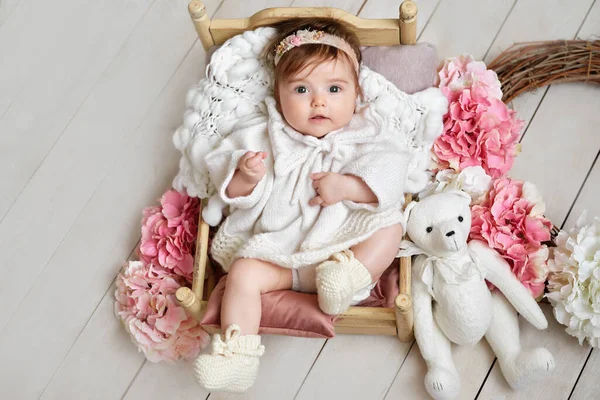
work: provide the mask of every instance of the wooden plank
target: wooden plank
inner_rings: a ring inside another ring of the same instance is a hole
[[[66,1],[22,2],[0,31],[0,111],[0,170],[12,178],[0,180],[0,217],[1,221],[66,128],[82,103],[90,93],[123,44],[125,40],[150,6],[151,1],[127,2],[112,0],[100,2]],[[104,26],[110,20],[110,30]]]
[[[585,368],[582,373],[573,392],[569,398],[571,400],[585,400],[597,398],[600,391],[600,381],[598,378],[598,372],[600,369],[600,351],[597,349],[590,350],[591,354],[585,365]]]
[[[393,15],[397,15],[398,13],[401,0],[370,0],[363,6],[358,15],[363,18],[392,18]],[[419,36],[431,17],[436,6],[442,0],[420,0],[416,2],[418,8],[417,21],[417,37]]]
[[[419,40],[435,44],[438,51],[438,55],[441,59],[466,53],[473,55],[477,59],[482,59],[510,10],[514,0],[502,0],[498,1],[490,0],[481,1],[463,0],[456,1],[442,1],[437,7]],[[478,21],[473,22],[474,15]]]
[[[172,146],[171,133],[180,122],[186,88],[200,77],[202,69],[196,70],[197,75],[189,74],[175,97],[160,104],[159,110],[151,107],[196,39],[185,8],[186,0],[176,2],[160,0],[154,3],[72,122],[0,227],[0,241],[7,246],[1,269],[3,274],[12,276],[11,287],[2,290],[3,324],[12,316],[0,335],[0,385],[9,397],[27,399],[39,396],[57,369],[112,281],[120,263],[139,239],[139,224],[142,208],[152,203],[171,183],[179,156]],[[21,282],[29,283],[24,289]],[[21,287],[15,292],[13,286]]]
[[[309,399],[313,400],[326,399],[379,399],[383,398],[408,352],[411,344],[400,342],[397,337],[387,336],[341,335],[329,340],[311,370],[298,394],[295,398],[299,400]]]
[[[92,314],[91,321],[87,324],[62,362],[60,367],[44,392],[43,398],[84,398],[69,396],[70,392],[84,391],[86,387],[95,387],[94,394],[98,399],[120,398],[139,370],[145,358],[135,351],[135,347],[114,315],[108,315],[102,311],[102,304],[107,303],[114,304],[114,290],[110,289],[104,296],[100,308]],[[183,99],[191,83],[199,79],[203,67],[197,63],[204,61],[204,51],[197,40],[192,49],[181,64],[149,113],[152,117],[145,121],[137,130],[136,139],[131,141],[128,148],[136,148],[139,156],[129,160],[127,164],[115,169],[113,173],[124,173],[123,178],[119,181],[123,188],[116,188],[110,185],[104,185],[98,192],[125,190],[130,181],[140,182],[147,170],[164,170],[164,176],[156,175],[145,184],[146,188],[138,193],[139,198],[134,205],[125,207],[132,216],[131,229],[134,238],[139,238],[139,223],[141,208],[134,209],[133,206],[144,207],[143,202],[147,205],[153,204],[158,191],[168,186],[174,172],[171,166],[167,167],[163,164],[176,165],[177,156],[168,146],[170,140],[168,132],[169,126],[177,120],[176,116],[181,112]],[[93,353],[96,349],[105,349],[106,353],[90,365],[94,372],[90,373],[89,368],[81,368],[79,360],[87,358],[86,353]],[[98,334],[98,326],[105,326],[111,329],[112,336]],[[137,363],[132,363],[130,353],[117,350],[123,348],[133,349]],[[106,273],[114,275],[116,265],[107,265]],[[114,375],[117,371],[123,378],[116,379]],[[116,233],[117,226],[112,226]]]
[[[243,395],[213,392],[210,396],[210,400],[235,400],[239,399],[250,400],[269,400],[292,399],[300,388],[304,379],[324,345],[325,339],[300,338],[283,336],[263,335],[263,342],[266,350],[260,361],[260,370],[255,384]]]
[[[541,303],[541,307],[548,320],[549,328],[545,331],[539,331],[520,317],[521,341],[524,348],[539,346],[545,347],[555,356],[556,367],[550,379],[532,384],[528,388],[518,391],[514,391],[509,387],[501,373],[498,363],[495,364],[479,396],[482,399],[496,398],[511,399],[567,399],[575,382],[589,351],[589,348],[579,346],[577,339],[567,335],[553,317],[551,304]]]
[[[293,0],[291,7],[326,7],[337,8],[345,11],[353,15],[356,15],[365,1],[349,0]],[[398,18],[398,12],[394,15],[388,15],[387,18]]]
[[[565,2],[561,0],[537,0],[533,1],[522,1],[516,2],[514,8],[484,59],[486,63],[490,62],[501,52],[516,42],[536,41],[574,38],[593,1],[589,0],[574,2]],[[525,93],[514,100],[511,105],[518,113],[519,117],[529,123],[547,89],[540,89],[534,92]]]
[[[127,400],[134,399],[157,400],[177,399],[180,400],[201,400],[206,399],[209,393],[203,388],[194,384],[194,377],[193,373],[192,362],[180,362],[174,365],[170,365],[165,363],[153,363],[146,361],[135,380],[122,399]]]
[[[537,112],[536,116],[528,128],[528,132],[522,142],[523,151],[516,159],[511,176],[534,183],[540,191],[546,202],[546,214],[557,226],[562,223],[600,147],[600,136],[595,133],[600,122],[600,98],[597,87],[584,84],[565,84],[552,86]]]
[[[575,227],[577,220],[581,215],[584,210],[587,211],[587,222],[590,222],[593,217],[600,217],[600,203],[598,200],[600,196],[600,159],[597,158],[593,167],[582,188],[577,200],[570,211],[563,229],[569,229]]]
[[[113,284],[108,290],[101,302],[82,332],[54,375],[51,381],[39,398],[43,400],[56,399],[96,399],[100,400],[120,398],[131,382],[145,360],[144,356],[133,346],[129,337],[122,325],[114,316],[114,293],[117,287]]]
[[[7,0],[9,1],[4,1],[0,3],[0,28],[3,26],[6,21],[17,7],[20,0]]]
[[[473,346],[452,346],[452,352],[453,360],[461,378],[461,390],[456,399],[474,399],[481,384],[485,379],[495,355],[484,339]],[[419,349],[415,342],[402,367],[385,398],[387,400],[395,399],[418,400],[430,398],[425,388],[424,381],[427,369]]]

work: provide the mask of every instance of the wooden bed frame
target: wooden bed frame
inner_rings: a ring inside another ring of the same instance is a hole
[[[230,38],[247,30],[252,30],[258,27],[270,25],[290,18],[313,17],[332,17],[347,22],[356,33],[362,46],[416,44],[416,20],[417,8],[414,2],[409,0],[403,2],[399,9],[399,19],[362,19],[340,9],[319,7],[311,8],[269,8],[261,11],[248,18],[240,19],[210,19],[203,4],[197,0],[189,2],[189,12],[205,51],[212,46],[222,44]],[[395,308],[369,307],[350,307],[348,311],[339,315],[335,321],[335,334],[373,334],[397,336],[401,341],[410,341],[413,337],[413,317],[411,293],[411,257],[401,257],[399,265],[399,294],[395,300]],[[194,265],[194,275],[192,289],[183,286],[175,294],[180,304],[199,320],[206,309],[208,297],[216,285],[216,280],[211,268],[208,253],[209,226],[203,221],[200,213],[199,227]],[[219,332],[218,328],[204,327],[210,333]]]

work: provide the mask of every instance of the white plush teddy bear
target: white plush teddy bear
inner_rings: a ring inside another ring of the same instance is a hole
[[[420,254],[413,263],[412,278],[414,309],[414,329],[417,342],[428,369],[425,379],[425,385],[429,394],[436,399],[451,399],[459,395],[460,383],[459,376],[451,358],[451,342],[458,344],[474,344],[484,336],[497,356],[502,372],[511,387],[517,389],[549,375],[555,365],[553,357],[546,348],[522,349],[520,343],[517,311],[528,321],[538,329],[547,329],[547,320],[532,296],[511,272],[508,264],[497,253],[482,242],[472,240],[467,246],[467,238],[471,228],[470,195],[460,191],[450,191],[433,195],[406,207],[409,214],[407,233],[413,243],[404,240],[402,255]],[[495,285],[500,291],[489,292],[485,279]]]

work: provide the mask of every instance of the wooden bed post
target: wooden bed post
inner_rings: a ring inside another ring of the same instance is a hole
[[[417,35],[416,34],[417,28],[416,24],[417,18],[416,18],[418,10],[416,4],[410,0],[406,0],[400,5],[399,12],[400,42],[401,44],[406,45],[416,44]]]
[[[207,14],[206,9],[204,5],[201,1],[197,0],[192,0],[188,6],[188,10],[198,35],[206,52],[209,48],[215,44],[212,35],[210,31],[210,27],[211,21]]]
[[[400,341],[407,342],[413,340],[413,312],[412,301],[410,292],[411,270],[411,257],[400,257],[400,283],[399,294],[395,300],[395,311],[397,334]]]
[[[185,287],[179,288],[176,293],[176,297],[182,307],[183,307],[197,319],[200,320],[203,310],[203,303],[204,281],[208,259],[208,250],[209,228],[208,224],[202,220],[202,206],[199,213],[198,232],[196,243],[196,255],[194,259],[194,267],[192,289]]]

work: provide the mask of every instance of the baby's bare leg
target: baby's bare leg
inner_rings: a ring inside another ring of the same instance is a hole
[[[403,234],[403,230],[401,224],[396,224],[389,227],[380,229],[367,239],[351,248],[356,258],[362,263],[372,276],[373,282],[377,281],[385,270],[387,269],[394,259],[398,251]]]
[[[239,325],[243,335],[256,335],[258,331],[261,315],[261,294],[277,290],[288,289],[292,288],[292,269],[281,267],[265,261],[255,259],[239,258],[232,264],[227,277],[226,286],[221,305],[221,325],[223,329],[233,324]]]

